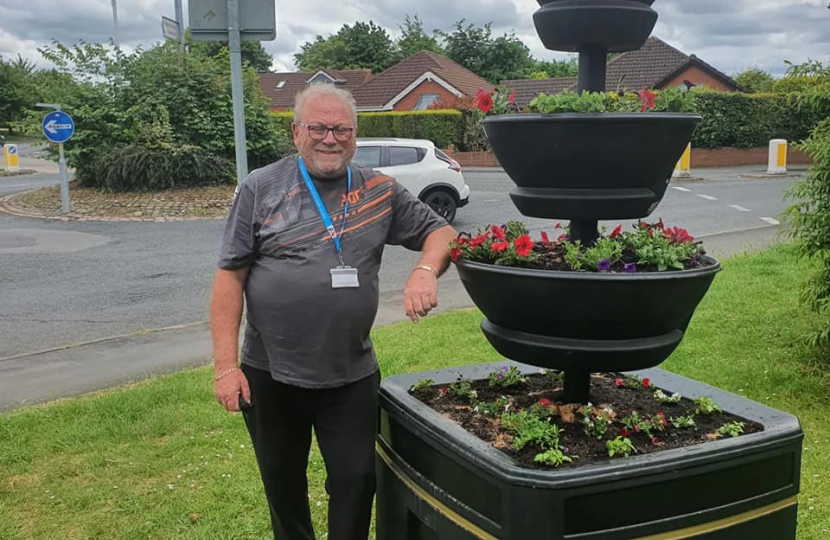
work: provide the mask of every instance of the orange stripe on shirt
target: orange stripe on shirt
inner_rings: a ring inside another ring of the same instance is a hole
[[[354,230],[355,230],[376,220],[392,212],[392,208],[390,207],[378,214],[369,218],[342,231],[341,235]],[[325,240],[331,237],[327,234],[323,236],[322,235],[321,240]]]

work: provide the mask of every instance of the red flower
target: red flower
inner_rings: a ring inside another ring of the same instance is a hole
[[[440,395],[442,396],[446,394],[447,394],[448,390],[447,386],[443,387],[439,390]]]
[[[651,441],[653,445],[657,445],[659,442],[658,438],[655,436],[653,436],[651,440]]]
[[[462,247],[468,244],[469,240],[468,238],[464,236],[460,236],[457,240],[456,242],[459,247]]]
[[[649,90],[645,89],[638,93],[641,101],[641,112],[645,112],[647,110],[653,109],[655,105],[655,99],[657,95]]]
[[[494,252],[503,252],[507,250],[509,246],[509,243],[505,241],[502,241],[498,242],[494,242],[491,246],[491,251]]]
[[[554,227],[554,229],[563,229],[562,224],[561,222],[557,222]]]
[[[639,426],[635,424],[633,427],[635,433],[639,433],[640,431],[641,430]]]
[[[541,242],[545,247],[550,248],[551,244],[548,236],[546,232],[542,231],[540,234],[541,238]]]
[[[479,246],[483,244],[487,239],[487,235],[486,233],[482,233],[473,238],[469,241],[469,246],[470,248],[474,248]]]
[[[656,227],[662,230],[666,229],[662,219],[661,217],[658,222],[658,223],[655,224]]]
[[[563,233],[557,238],[556,242],[559,243],[569,240],[567,234]]]
[[[516,250],[517,255],[524,257],[529,256],[534,244],[533,243],[528,235],[524,235],[520,236],[513,241],[513,244]]]
[[[622,228],[622,224],[619,224],[612,232],[609,236],[610,240],[618,237],[621,233]]]
[[[616,378],[614,382],[615,386],[617,387],[621,387],[625,384],[624,383],[622,378]]]
[[[663,233],[665,238],[669,240],[674,243],[690,243],[694,241],[693,237],[689,235],[687,231],[678,227],[673,228],[669,228],[665,229]]]
[[[456,264],[461,255],[461,250],[457,247],[453,247],[455,248],[452,248],[450,253],[451,257],[451,261]]]
[[[622,428],[619,432],[619,436],[623,437],[627,437],[629,436],[629,432],[626,428]]]
[[[506,239],[504,231],[501,227],[496,226],[492,226],[491,229],[492,234],[495,239],[503,241]]]
[[[493,108],[493,100],[491,94],[479,89],[476,95],[476,107],[482,112],[486,114]]]
[[[651,387],[651,383],[649,378],[645,378],[642,380],[642,384],[644,388],[649,388]]]
[[[542,406],[545,407],[549,407],[551,403],[549,399],[545,398],[540,398],[537,403]]]
[[[511,104],[515,104],[515,90],[511,92],[508,97],[508,102]]]

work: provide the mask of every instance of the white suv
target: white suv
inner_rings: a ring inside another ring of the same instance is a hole
[[[459,164],[439,149],[429,140],[392,138],[358,138],[356,154],[353,161],[360,166],[372,168],[383,174],[393,177],[404,187],[429,206],[449,223],[453,222],[457,209],[469,203],[470,188],[464,181]]]

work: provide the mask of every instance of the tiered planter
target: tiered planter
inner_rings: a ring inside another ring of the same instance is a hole
[[[724,410],[762,424],[765,430],[736,438],[560,470],[528,470],[408,394],[408,390],[417,380],[430,378],[442,386],[463,379],[483,380],[496,366],[480,366],[388,378],[381,384],[377,466],[378,474],[377,540],[535,539],[560,540],[795,540],[802,432],[796,418],[681,377],[653,369],[643,373],[658,387],[688,397],[711,396]],[[624,372],[656,367],[678,347],[695,311],[721,267],[715,259],[705,258],[703,266],[691,270],[627,274],[531,270],[460,261],[456,264],[464,286],[485,317],[481,330],[497,351],[530,373],[541,367],[565,371],[563,402],[588,403],[591,372]],[[598,220],[647,218],[662,200],[674,168],[701,117],[684,114],[602,114],[521,114],[486,118],[483,124],[494,153],[517,187],[510,193],[515,206],[526,216],[570,220],[570,238],[588,246],[598,238]],[[537,30],[548,49],[580,52],[579,90],[604,91],[607,52],[637,50],[647,39],[657,19],[650,0],[538,0],[542,6],[534,16]]]

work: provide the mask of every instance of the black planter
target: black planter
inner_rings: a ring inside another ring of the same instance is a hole
[[[649,37],[656,23],[658,14],[648,6],[652,3],[635,0],[559,0],[545,3],[533,16],[537,32],[546,48],[553,50],[576,52],[586,47],[599,47],[611,52],[621,52],[639,49]]]
[[[720,267],[718,261],[706,257],[711,266],[690,270],[653,273],[619,274],[549,271],[504,267],[461,260],[456,265],[462,282],[474,303],[486,316],[481,329],[499,354],[523,363],[564,370],[577,369],[581,371],[625,371],[656,366],[667,358],[680,342],[697,306],[706,293]]]
[[[380,393],[381,418],[377,443],[378,496],[377,501],[377,540],[467,540],[471,539],[504,540],[642,540],[646,539],[743,540],[795,540],[802,434],[797,418],[742,398],[660,370],[650,370],[637,374],[651,379],[658,387],[692,398],[709,395],[727,411],[765,425],[762,432],[678,449],[562,470],[534,470],[522,468],[508,457],[409,395],[407,390],[421,378],[431,378],[438,384],[449,384],[460,376],[473,380],[483,379],[500,364],[389,377],[382,382]],[[519,365],[526,374],[536,370]]]
[[[702,120],[698,115],[666,113],[593,113],[589,114],[523,114],[487,117],[482,123],[491,146],[500,163],[518,188],[510,194],[514,204],[523,215],[542,218],[581,220],[605,220],[642,218],[650,215],[662,199],[675,166],[690,141],[696,125]]]

